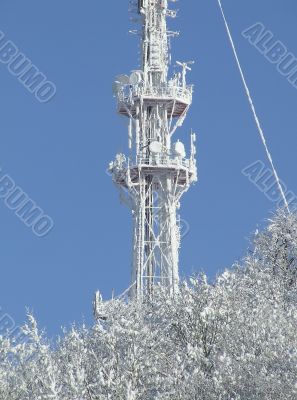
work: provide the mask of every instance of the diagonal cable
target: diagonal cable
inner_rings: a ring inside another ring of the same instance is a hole
[[[221,0],[218,0],[218,2],[228,35],[231,45],[236,61],[241,77],[250,105],[253,114],[259,133],[261,139],[265,149],[266,154],[270,163],[278,188],[288,213],[290,213],[290,211],[288,203],[277,172],[270,152],[265,138],[264,132],[261,126],[251,95],[250,91],[247,84],[239,59],[233,39],[231,33],[222,5]]]

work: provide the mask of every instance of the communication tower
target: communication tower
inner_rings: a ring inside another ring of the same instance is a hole
[[[177,128],[182,125],[192,102],[193,86],[186,83],[186,76],[192,62],[176,64],[180,71],[169,78],[168,71],[170,63],[169,44],[170,38],[179,34],[167,29],[167,17],[176,18],[176,11],[168,9],[168,0],[130,0],[130,8],[136,22],[140,23],[140,30],[130,32],[141,36],[141,67],[127,75],[120,75],[116,78],[113,88],[118,104],[118,113],[128,118],[128,141],[129,155],[117,154],[116,159],[109,166],[114,181],[120,190],[122,199],[131,207],[134,222],[133,233],[133,249],[132,276],[130,293],[132,297],[152,296],[157,285],[167,288],[169,292],[174,293],[178,290],[179,276],[178,266],[180,242],[181,238],[178,211],[181,197],[197,179],[195,134],[191,132],[190,143],[190,153],[187,158],[184,144],[180,140],[172,141]]]

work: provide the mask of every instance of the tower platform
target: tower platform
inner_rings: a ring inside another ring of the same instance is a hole
[[[171,178],[174,183],[180,186],[187,185],[190,183],[197,181],[197,177],[196,166],[190,164],[189,160],[184,160],[184,163],[168,163],[164,164],[158,163],[154,164],[142,163],[132,166],[123,167],[119,170],[113,169],[113,175],[115,183],[125,188],[128,188],[129,184],[137,184],[141,181],[143,176],[157,176],[166,175]],[[129,178],[127,178],[129,173]]]
[[[118,94],[118,110],[119,114],[129,117],[131,116],[135,119],[136,115],[136,110],[140,103],[142,103],[144,107],[151,106],[155,106],[158,104],[166,107],[168,118],[176,118],[182,116],[190,105],[192,102],[193,85],[190,85],[184,88],[179,86],[151,88],[146,89],[138,87],[132,87],[126,84]]]

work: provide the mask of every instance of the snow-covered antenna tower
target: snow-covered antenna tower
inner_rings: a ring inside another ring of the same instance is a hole
[[[178,255],[180,244],[180,230],[177,212],[182,194],[188,190],[191,184],[197,180],[195,134],[191,133],[191,149],[189,158],[187,158],[184,144],[180,141],[172,142],[173,135],[178,127],[182,125],[192,101],[193,86],[186,85],[186,74],[191,63],[178,63],[183,69],[169,80],[168,73],[170,58],[168,41],[170,37],[178,34],[167,30],[166,17],[176,17],[176,11],[168,9],[168,0],[130,0],[131,11],[135,14],[135,20],[141,22],[141,31],[131,31],[141,36],[141,69],[132,71],[130,75],[118,75],[113,88],[118,101],[118,112],[129,119],[128,138],[129,155],[118,154],[110,166],[114,181],[121,190],[121,198],[131,207],[134,221],[132,277],[130,294],[135,297],[151,296],[157,284],[167,288],[172,294],[178,290],[179,275],[178,268]]]

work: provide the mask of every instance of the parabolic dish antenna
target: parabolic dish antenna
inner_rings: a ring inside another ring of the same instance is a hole
[[[186,156],[185,147],[183,143],[179,141],[178,141],[174,144],[173,148],[176,155],[183,158]]]
[[[132,85],[136,85],[140,84],[143,80],[143,75],[142,71],[134,71],[130,76],[130,84]]]
[[[130,82],[129,76],[127,75],[118,75],[116,78],[116,82],[117,80],[120,84],[124,85],[128,85]]]
[[[162,143],[161,143],[157,141],[154,141],[150,143],[149,148],[150,152],[154,154],[160,154],[162,151]]]
[[[120,82],[116,81],[115,81],[112,86],[112,90],[113,94],[117,95],[120,90],[122,86],[122,84]]]

